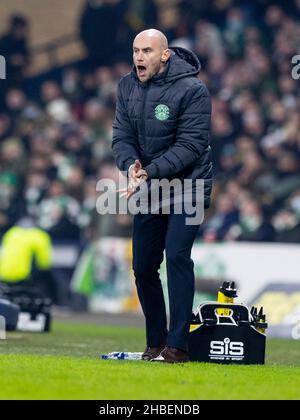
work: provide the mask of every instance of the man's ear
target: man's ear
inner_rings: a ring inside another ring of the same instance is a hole
[[[170,57],[171,53],[172,52],[168,49],[165,49],[162,54],[161,60],[163,63],[167,62]]]

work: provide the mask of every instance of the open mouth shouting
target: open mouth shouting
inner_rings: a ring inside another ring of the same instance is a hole
[[[137,74],[139,78],[144,78],[146,75],[146,67],[143,65],[138,65],[136,66],[137,72]]]

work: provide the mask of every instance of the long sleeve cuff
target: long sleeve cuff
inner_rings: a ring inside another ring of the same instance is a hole
[[[144,168],[147,173],[148,177],[148,179],[153,178],[158,178],[158,168],[156,164],[152,163],[151,163]]]
[[[135,158],[129,158],[125,161],[124,165],[124,169],[126,172],[128,177],[128,171],[131,165],[134,164],[135,160]]]

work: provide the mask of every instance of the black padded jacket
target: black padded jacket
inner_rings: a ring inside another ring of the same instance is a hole
[[[212,170],[210,138],[211,104],[210,95],[206,86],[198,77],[201,66],[195,54],[185,49],[178,47],[173,47],[166,68],[147,82],[143,83],[138,80],[135,69],[124,77],[119,82],[117,97],[116,113],[113,125],[113,140],[112,147],[115,160],[119,170],[127,172],[130,165],[137,159],[141,160],[143,166],[147,172],[150,179],[175,178],[186,179],[191,178],[194,184],[197,179],[204,179],[204,202],[205,208],[209,207],[212,184]]]

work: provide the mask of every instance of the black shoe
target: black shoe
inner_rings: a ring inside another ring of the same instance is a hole
[[[147,361],[149,361],[158,356],[159,356],[162,351],[165,347],[165,344],[164,344],[157,347],[147,347],[142,355],[142,360]]]
[[[189,361],[188,353],[187,352],[173,347],[168,347],[167,345],[158,357],[154,358],[151,360],[152,362],[173,363],[184,363]]]

